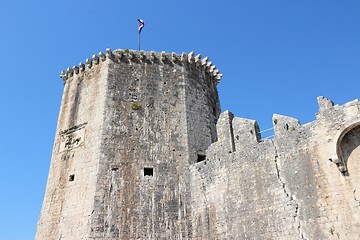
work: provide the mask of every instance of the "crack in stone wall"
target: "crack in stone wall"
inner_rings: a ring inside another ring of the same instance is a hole
[[[295,211],[293,216],[294,222],[297,226],[298,231],[300,239],[304,239],[303,233],[302,233],[300,220],[298,218],[299,209],[299,205],[297,202],[286,187],[286,185],[285,180],[281,177],[280,172],[280,170],[278,160],[278,151],[276,146],[273,140],[271,140],[275,150],[275,159],[274,159],[277,175],[277,177],[281,185],[286,196],[289,200],[288,206],[289,205],[293,205],[293,203],[295,207]]]
[[[358,207],[360,207],[360,201],[358,198],[357,200],[356,194],[356,190],[357,189],[353,190],[353,196],[355,201],[359,204]]]

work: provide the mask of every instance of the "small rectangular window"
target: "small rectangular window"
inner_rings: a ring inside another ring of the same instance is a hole
[[[199,154],[198,153],[197,162],[202,162],[202,161],[206,160],[206,155],[200,154]]]
[[[153,168],[144,168],[144,176],[153,176]]]
[[[73,174],[69,176],[69,182],[70,182],[74,181],[75,175]]]

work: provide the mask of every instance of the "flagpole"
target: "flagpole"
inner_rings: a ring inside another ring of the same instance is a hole
[[[141,36],[141,31],[144,26],[144,21],[142,19],[138,19],[139,24],[138,33],[138,49],[140,52],[140,43],[141,39],[139,38],[141,38],[140,34]]]
[[[140,52],[140,30],[138,33],[138,49]]]

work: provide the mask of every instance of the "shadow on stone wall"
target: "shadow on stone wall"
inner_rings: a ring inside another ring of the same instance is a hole
[[[353,124],[344,130],[342,134],[340,136],[338,141],[337,148],[338,157],[341,163],[337,163],[344,166],[339,166],[340,171],[342,170],[343,174],[347,176],[352,173],[351,172],[351,171],[356,169],[349,169],[349,161],[359,161],[360,153],[360,122]],[[355,163],[351,163],[352,166]]]

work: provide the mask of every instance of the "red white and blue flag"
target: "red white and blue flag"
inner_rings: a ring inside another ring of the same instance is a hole
[[[143,28],[145,23],[144,22],[142,19],[138,19],[139,25],[138,30],[140,34]]]

